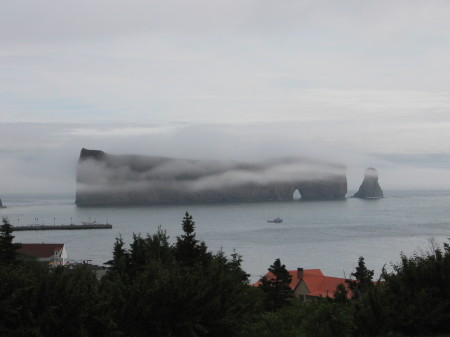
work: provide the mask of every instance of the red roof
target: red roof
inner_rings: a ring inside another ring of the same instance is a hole
[[[351,298],[351,293],[346,282],[345,283],[346,279],[334,277],[324,276],[320,269],[311,269],[307,270],[303,270],[303,277],[299,279],[297,270],[292,270],[288,271],[292,278],[290,285],[291,289],[294,291],[300,282],[303,280],[305,284],[309,291],[308,296],[326,297],[333,297],[337,286],[340,284],[344,285],[348,292],[348,297]],[[265,275],[269,278],[273,278],[275,276],[270,272]],[[258,286],[262,283],[259,281],[255,283],[254,282],[253,286]]]
[[[351,293],[346,282],[345,283],[346,279],[342,278],[333,277],[325,276],[320,276],[304,274],[306,275],[303,278],[303,279],[310,292],[308,295],[312,296],[333,297],[337,287],[340,283],[344,285],[348,292],[348,297],[351,298]]]
[[[303,273],[303,279],[306,279],[317,280],[325,277],[321,271],[320,269],[310,269],[308,270],[304,270]],[[293,291],[297,286],[301,279],[298,278],[298,274],[297,270],[290,270],[289,273],[290,274],[292,278],[290,286]]]
[[[31,243],[27,244],[23,243],[21,246],[20,251],[24,253],[33,255],[37,257],[38,258],[48,258],[53,256],[55,251],[58,251],[63,249],[64,248],[64,244],[37,244]]]

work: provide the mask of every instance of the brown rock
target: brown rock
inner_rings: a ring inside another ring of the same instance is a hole
[[[327,200],[344,199],[347,192],[347,181],[344,166],[302,158],[283,158],[261,163],[239,163],[223,161],[200,161],[151,156],[123,155],[112,155],[96,150],[82,149],[77,167],[77,182],[76,205],[108,204],[106,205],[202,203],[292,200],[294,191],[299,190],[303,200]]]

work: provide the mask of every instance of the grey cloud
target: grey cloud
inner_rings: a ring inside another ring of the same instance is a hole
[[[42,0],[38,2],[30,0],[2,2],[0,14],[0,38],[4,41],[46,41],[72,39],[76,41],[80,39],[91,40],[100,37],[107,38],[119,36],[125,37],[146,32],[209,35],[221,33],[235,33],[237,37],[243,33],[270,36],[274,34],[293,33],[300,33],[309,28],[319,33],[325,29],[330,35],[338,37],[340,41],[347,42],[348,36],[339,36],[344,32],[361,35],[360,40],[385,40],[393,37],[397,40],[409,35],[411,28],[423,33],[442,34],[448,26],[448,14],[450,7],[447,2],[399,1],[395,2],[383,1],[372,2],[350,1],[337,2],[333,1],[219,1],[196,0],[187,2],[170,0],[166,1],[145,1],[141,0],[123,1],[112,1],[100,0],[94,1],[80,0],[75,2]]]
[[[446,156],[449,152],[450,69],[448,63],[450,52],[450,4],[446,1],[255,1],[74,1],[1,1],[0,8],[0,120],[0,151],[5,154],[2,159],[0,192],[20,188],[73,190],[75,162],[80,148],[99,148],[111,153],[135,153],[179,158],[258,161],[271,157],[303,155],[344,162],[348,168],[349,186],[358,186],[365,168],[374,165],[387,186],[437,186],[448,174],[447,161],[429,154]],[[397,162],[382,155],[399,156]],[[404,155],[412,155],[414,159],[402,160]],[[59,184],[50,184],[54,178]]]

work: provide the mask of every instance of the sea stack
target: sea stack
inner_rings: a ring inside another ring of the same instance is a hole
[[[367,168],[365,171],[363,183],[361,185],[357,193],[352,196],[356,198],[367,199],[378,199],[384,197],[383,192],[378,182],[378,174],[376,168]]]

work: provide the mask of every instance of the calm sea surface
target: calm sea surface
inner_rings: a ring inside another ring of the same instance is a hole
[[[14,196],[2,195],[3,202],[8,207],[0,210],[0,215],[8,217],[12,225],[43,224],[79,224],[83,221],[109,222],[113,225],[113,229],[103,230],[50,231],[36,231],[14,232],[16,242],[31,243],[65,243],[70,261],[90,260],[100,265],[111,259],[114,239],[121,235],[126,243],[130,244],[133,233],[153,234],[159,226],[166,230],[172,242],[182,233],[181,224],[185,212],[189,211],[196,223],[197,237],[205,242],[210,251],[223,250],[228,256],[234,250],[243,257],[243,267],[253,280],[264,274],[277,257],[288,269],[305,268],[320,268],[326,275],[341,277],[350,274],[356,265],[359,256],[363,256],[368,267],[379,274],[383,265],[399,261],[401,251],[408,255],[421,250],[429,250],[431,238],[441,245],[450,238],[450,191],[385,191],[385,199],[366,201],[352,198],[342,201],[305,202],[300,201],[280,202],[134,207],[75,207],[73,196]],[[267,219],[283,217],[283,224],[268,223]]]

